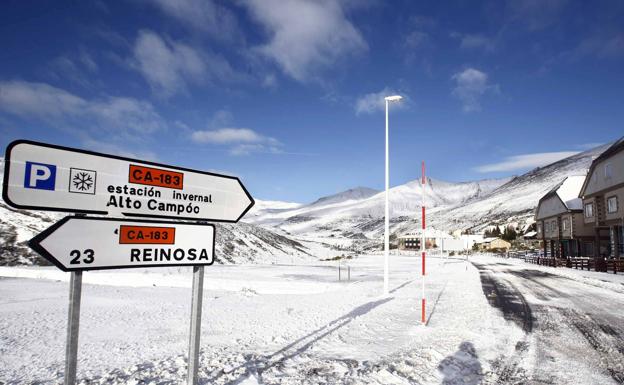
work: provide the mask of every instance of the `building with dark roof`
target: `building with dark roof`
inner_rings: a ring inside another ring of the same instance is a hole
[[[545,256],[550,256],[558,258],[563,258],[593,255],[593,227],[584,222],[582,206],[582,200],[578,197],[586,176],[569,176],[563,180],[540,199],[537,207],[535,219],[537,224],[536,228],[537,236],[541,241]]]
[[[594,240],[595,256],[611,258],[624,257],[624,209],[621,205],[624,201],[624,137],[622,137],[592,162],[586,179],[579,194],[582,199],[585,223],[592,226],[594,230]]]

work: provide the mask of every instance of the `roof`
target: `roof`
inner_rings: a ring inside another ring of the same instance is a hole
[[[561,201],[567,210],[582,210],[582,201],[579,197],[580,192],[584,184],[586,176],[579,175],[577,176],[569,176],[564,179],[540,199],[540,203],[546,199],[556,195]]]
[[[525,238],[529,238],[533,237],[537,235],[537,232],[535,231],[530,231],[526,233],[522,236]]]
[[[606,150],[593,160],[587,174],[587,177],[579,193],[579,196],[584,195],[585,190],[587,186],[587,182],[588,182],[597,165],[601,162],[609,158],[620,151],[624,151],[624,136],[615,142]]]
[[[623,150],[624,150],[624,136],[613,143],[613,145],[606,150],[600,155],[592,162],[592,166],[597,163],[608,158],[617,153]]]
[[[566,207],[570,210],[582,210],[582,201],[579,197],[580,191],[584,183],[586,176],[568,176],[560,185],[556,192],[559,197]]]

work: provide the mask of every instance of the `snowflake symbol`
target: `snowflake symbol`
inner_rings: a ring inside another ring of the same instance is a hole
[[[93,185],[93,180],[92,176],[85,172],[80,172],[75,175],[73,179],[73,183],[74,187],[81,191],[88,191]]]

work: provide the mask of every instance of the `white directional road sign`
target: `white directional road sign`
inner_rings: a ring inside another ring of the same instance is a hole
[[[184,266],[211,265],[214,261],[214,252],[215,230],[214,225],[206,224],[128,220],[91,217],[66,217],[29,241],[29,246],[45,258],[64,271],[108,269],[161,266]]]
[[[21,140],[10,144],[6,151],[3,187],[3,199],[15,208],[145,217],[218,221],[225,222],[237,222],[255,204],[253,199],[238,178],[126,158],[40,143]]]

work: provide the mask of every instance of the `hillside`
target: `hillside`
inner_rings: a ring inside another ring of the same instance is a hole
[[[385,193],[381,192],[359,199],[352,194],[353,189],[343,193],[321,198],[310,204],[297,206],[292,209],[283,209],[256,215],[246,216],[245,221],[275,228],[302,239],[328,242],[340,247],[351,248],[352,244],[375,239],[383,227]],[[433,209],[438,209],[461,205],[488,195],[497,188],[508,182],[509,178],[486,180],[473,182],[451,183],[429,178],[425,188],[427,206]],[[421,188],[420,179],[390,189],[390,209],[393,225],[396,226],[398,220],[415,216],[420,212],[421,198]],[[348,195],[349,199],[336,199],[337,195],[342,198]]]
[[[532,223],[533,214],[539,199],[567,176],[585,174],[593,159],[610,146],[604,145],[528,172],[515,178],[494,179],[471,182],[452,183],[429,178],[425,190],[429,225],[442,230],[483,230],[486,226],[510,224],[522,226]],[[349,190],[344,193],[322,198],[308,205],[298,205],[290,209],[283,209],[246,218],[250,222],[273,227],[303,239],[323,240],[345,248],[364,248],[377,247],[383,234],[384,203],[385,195],[381,192],[367,197],[342,200],[334,200],[333,196],[350,195]],[[420,225],[421,185],[419,179],[390,189],[390,203],[391,233],[395,234],[410,230]]]

